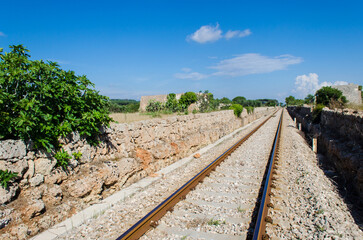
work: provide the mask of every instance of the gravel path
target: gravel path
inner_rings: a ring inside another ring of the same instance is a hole
[[[276,189],[272,189],[274,196],[272,201],[275,208],[270,211],[269,215],[273,220],[273,224],[267,224],[267,232],[272,239],[363,239],[363,233],[355,223],[347,207],[334,186],[319,167],[316,156],[299,133],[287,111],[285,110],[279,164],[277,171]]]
[[[248,232],[252,230],[249,226],[252,218],[252,214],[254,209],[269,156],[280,116],[281,110],[235,151],[207,178],[202,183],[197,186],[195,190],[189,193],[184,201],[178,203],[172,212],[168,212],[163,218],[159,220],[159,226],[147,232],[144,236],[139,238],[144,240],[149,239],[245,239]]]
[[[244,128],[232,137],[224,141],[209,151],[208,153],[202,154],[200,158],[194,159],[185,165],[164,176],[146,189],[133,195],[131,197],[107,210],[99,217],[88,221],[84,224],[74,229],[70,232],[57,238],[58,239],[115,239],[135,223],[135,222],[146,214],[193,176],[199,172],[201,168],[207,165],[225,151],[229,147],[251,130],[266,118],[264,117]],[[243,209],[239,210],[243,212]]]

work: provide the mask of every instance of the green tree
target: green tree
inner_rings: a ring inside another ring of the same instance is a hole
[[[232,99],[232,103],[237,104],[239,104],[243,106],[245,104],[246,100],[246,98],[241,96],[238,96]]]
[[[310,94],[309,94],[305,97],[304,102],[305,104],[309,104],[314,103],[315,98],[314,95]]]
[[[78,76],[72,71],[65,71],[61,69],[57,63],[48,61],[47,63],[41,60],[29,60],[30,56],[27,49],[21,45],[10,46],[11,52],[3,54],[0,50],[0,138],[9,139],[20,139],[27,140],[31,139],[34,143],[36,148],[44,147],[49,151],[50,149],[58,146],[58,140],[60,136],[66,136],[73,131],[77,131],[91,143],[95,144],[102,125],[108,125],[111,120],[106,107],[108,104],[108,98],[100,95],[93,89],[94,85],[84,76]]]
[[[322,104],[326,106],[327,106],[333,101],[340,102],[343,104],[347,103],[347,101],[345,97],[340,90],[330,87],[323,87],[317,91],[315,95],[317,104]]]
[[[221,98],[219,102],[225,104],[230,104],[233,102],[231,100],[225,97],[222,98],[222,100]]]
[[[291,105],[295,105],[294,104],[296,100],[295,97],[291,96],[290,96],[286,98],[285,97],[285,101],[287,106]]]
[[[197,101],[198,99],[197,100],[197,95],[193,92],[187,92],[183,94],[182,94],[179,100],[179,102],[182,106],[183,104],[185,109],[186,108],[191,104]]]

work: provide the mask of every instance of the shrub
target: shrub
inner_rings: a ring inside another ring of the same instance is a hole
[[[180,109],[180,105],[179,107],[178,100],[176,98],[176,94],[172,93],[170,93],[169,95],[168,93],[167,99],[167,103],[166,101],[165,107],[166,109],[172,112],[178,112]]]
[[[0,169],[0,185],[5,189],[7,189],[8,185],[9,182],[18,175],[18,173],[9,171],[7,169],[4,171]]]
[[[190,104],[195,103],[198,99],[197,100],[197,95],[193,92],[187,92],[183,94],[182,94],[179,100],[179,104],[180,102],[181,106],[184,106],[184,109],[188,107]]]
[[[152,100],[151,99],[148,103],[148,105],[146,107],[146,111],[149,112],[157,112],[161,111],[165,108],[164,104],[158,101]]]
[[[329,104],[332,100],[341,102],[343,104],[347,103],[347,101],[345,97],[340,90],[330,87],[323,87],[316,92],[316,100],[317,104],[322,104],[326,106],[330,105]]]
[[[313,123],[320,123],[320,121],[321,113],[323,109],[325,106],[322,104],[317,104],[313,110],[312,116],[313,120]]]
[[[240,117],[241,114],[243,110],[243,106],[242,106],[239,104],[233,104],[230,106],[231,107],[229,108],[234,110],[234,115],[237,115],[235,116]]]
[[[69,161],[71,158],[71,156],[63,149],[62,149],[56,153],[54,157],[55,157],[57,161],[56,166],[56,167],[60,167],[65,171],[67,171],[67,166],[69,165]]]
[[[0,48],[0,138],[13,139],[33,140],[35,148],[45,147],[49,153],[51,148],[58,146],[58,140],[61,136],[66,137],[70,132],[77,131],[86,138],[90,144],[97,144],[97,137],[100,131],[100,127],[104,124],[108,126],[111,120],[106,109],[108,102],[108,98],[101,95],[93,89],[94,85],[84,76],[78,76],[72,71],[65,71],[61,69],[57,63],[48,61],[47,63],[41,60],[29,60],[30,56],[27,49],[21,45],[14,46],[10,46],[11,52],[3,54]]]
[[[248,114],[249,114],[253,113],[254,109],[255,108],[251,106],[247,106],[246,109]]]

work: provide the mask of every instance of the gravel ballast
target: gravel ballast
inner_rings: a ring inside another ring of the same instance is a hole
[[[267,224],[267,234],[273,239],[363,239],[363,234],[359,227],[355,222],[347,206],[339,195],[336,188],[319,167],[316,155],[307,144],[300,131],[296,129],[294,122],[285,110],[284,117],[281,147],[279,161],[276,178],[277,189],[271,189],[274,194],[272,201],[275,209],[270,209],[269,215],[273,220],[273,224]]]

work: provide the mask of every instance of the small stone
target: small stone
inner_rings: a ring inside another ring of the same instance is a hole
[[[41,215],[45,210],[45,205],[43,201],[41,200],[34,200],[31,205],[28,206],[23,213],[24,216],[28,219],[30,219],[37,216]]]
[[[196,158],[200,158],[201,156],[201,154],[199,153],[197,153],[192,157]]]

